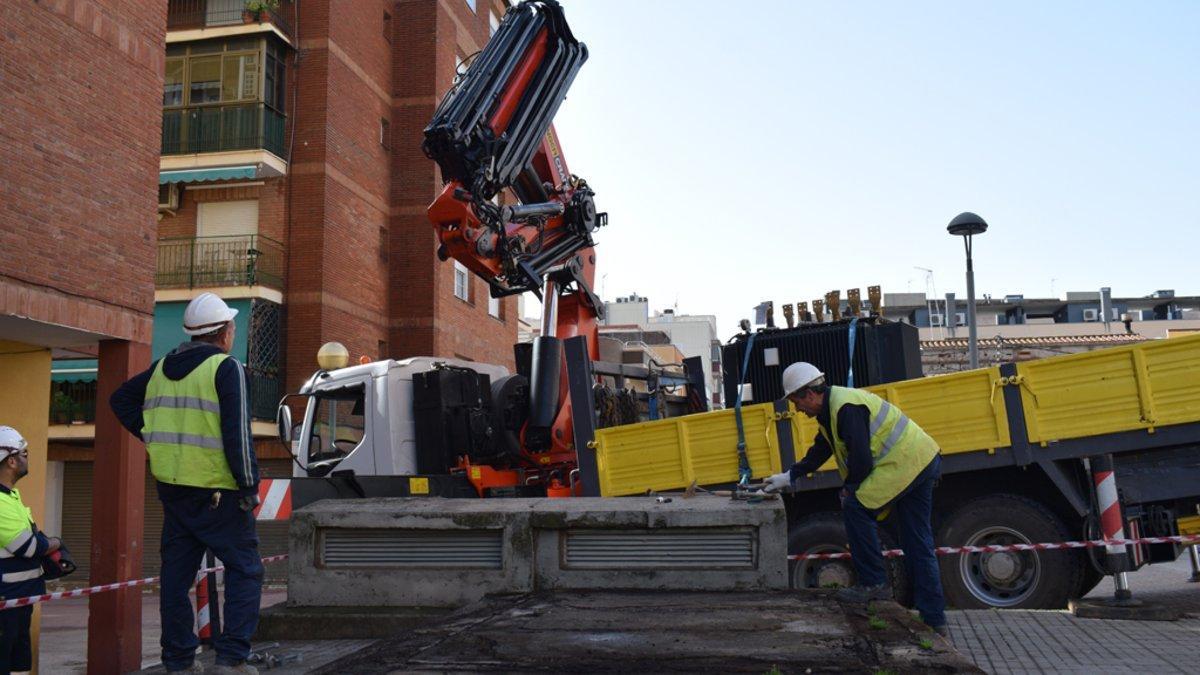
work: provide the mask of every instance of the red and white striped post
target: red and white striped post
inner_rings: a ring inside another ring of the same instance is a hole
[[[196,586],[196,612],[197,634],[201,644],[208,645],[212,644],[212,635],[209,606],[210,602],[207,586],[207,579],[205,574],[199,577]]]
[[[1119,540],[1125,538],[1124,522],[1117,488],[1112,456],[1105,454],[1091,459],[1090,466],[1094,482],[1100,526],[1104,540]],[[1114,575],[1115,592],[1113,600],[1117,603],[1131,603],[1132,595],[1128,585],[1127,573],[1131,568],[1126,546],[1113,544],[1106,546],[1107,569]]]

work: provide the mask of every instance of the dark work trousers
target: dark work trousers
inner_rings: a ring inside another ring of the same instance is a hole
[[[0,673],[31,671],[32,663],[30,629],[33,606],[26,606],[0,611]]]
[[[164,518],[161,545],[162,568],[160,601],[162,661],[167,670],[187,669],[192,664],[199,641],[194,630],[194,612],[189,597],[206,549],[210,549],[225,567],[225,601],[223,605],[221,634],[215,640],[216,661],[217,665],[234,665],[248,658],[251,637],[257,626],[263,574],[253,513],[239,509],[237,492],[222,490],[219,502],[213,508],[212,491],[196,489],[193,494],[163,500]]]
[[[936,457],[891,504],[892,515],[898,527],[905,569],[914,589],[914,602],[924,622],[933,628],[946,624],[945,605],[931,527],[932,492],[940,473],[940,456]],[[877,510],[869,509],[858,502],[853,494],[843,500],[843,514],[854,567],[860,585],[879,585],[888,582],[877,531]]]

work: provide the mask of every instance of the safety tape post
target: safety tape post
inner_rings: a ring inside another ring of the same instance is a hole
[[[1012,551],[1034,551],[1068,549],[1082,549],[1112,546],[1122,546],[1142,544],[1162,544],[1166,543],[1189,544],[1200,544],[1200,535],[1178,535],[1161,537],[1149,537],[1045,543],[973,546],[939,547],[934,548],[936,555],[953,555],[965,553],[992,553]],[[788,560],[810,560],[849,559],[852,555],[847,552],[833,553],[799,554],[789,555]],[[883,550],[884,557],[898,557],[903,555],[902,549]]]
[[[27,606],[43,602],[69,598],[86,596],[102,592],[155,584],[159,582],[161,577],[150,577],[133,580],[99,585],[87,588],[56,592],[7,600],[0,603],[0,611],[18,607]],[[287,558],[288,554],[281,554],[262,558],[262,562],[266,564],[283,560]],[[199,570],[198,575],[204,575],[210,572],[222,571],[226,567],[222,565]]]

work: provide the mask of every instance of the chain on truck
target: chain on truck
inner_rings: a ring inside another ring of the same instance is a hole
[[[539,337],[514,347],[515,373],[504,366],[423,356],[347,366],[349,355],[339,344],[323,347],[319,370],[278,408],[279,435],[296,457],[292,498],[296,508],[323,498],[426,495],[452,497],[632,495],[686,489],[691,483],[726,487],[739,479],[739,429],[749,474],[759,478],[784,469],[808,447],[816,428],[781,401],[708,412],[700,359],[690,359],[683,371],[599,361],[598,324],[604,306],[592,290],[596,263],[593,233],[607,222],[587,181],[569,172],[551,121],[587,54],[554,0],[527,0],[510,9],[486,47],[467,62],[425,131],[424,151],[439,167],[447,184],[428,210],[443,262],[453,259],[487,282],[492,298],[532,292],[544,303]],[[935,496],[935,529],[940,546],[1047,542],[1108,537],[1104,515],[1126,537],[1200,533],[1200,340],[1196,336],[927,378],[881,382],[871,390],[899,406],[941,444],[945,474]],[[1102,556],[1088,550],[975,553],[942,559],[946,599],[960,607],[1058,607],[1088,592],[1107,573],[1178,558],[1182,546],[1156,543]],[[791,554],[845,551],[847,543],[835,502],[836,473],[827,465],[787,498]],[[844,340],[886,323],[877,317],[861,321],[856,314],[835,324],[848,351],[838,362],[823,363],[820,352],[792,350],[768,363],[763,350],[738,352],[763,374],[755,401],[771,401],[769,384],[792,362],[806,360],[833,374],[860,360],[860,381],[871,368],[872,339]],[[644,398],[652,420],[671,386],[686,392],[670,401],[684,417],[602,428],[602,424],[637,421],[634,414],[597,416],[596,411],[637,409],[623,382],[632,378],[649,382]],[[794,561],[791,580],[795,586],[852,585],[854,573],[844,559]],[[799,325],[768,337],[783,340],[813,328]],[[904,574],[892,575],[902,600]]]

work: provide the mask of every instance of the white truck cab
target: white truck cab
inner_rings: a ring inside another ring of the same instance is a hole
[[[494,381],[509,374],[506,367],[446,358],[414,357],[402,360],[383,360],[355,366],[318,371],[293,395],[281,402],[278,417],[281,440],[290,441],[293,456],[298,460],[292,473],[296,477],[324,476],[334,471],[352,471],[355,476],[401,476],[417,474],[417,455],[413,400],[413,375],[448,366],[469,369],[488,376]],[[291,409],[301,404],[296,398],[307,398],[302,419],[292,424]]]

